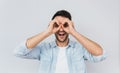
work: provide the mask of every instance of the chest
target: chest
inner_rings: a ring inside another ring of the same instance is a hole
[[[67,58],[67,60],[70,60],[72,62],[79,61],[83,59],[83,54],[82,50],[75,48],[68,48],[64,50],[59,50],[59,48],[49,48],[49,49],[41,51],[40,58],[41,60],[48,61],[52,61],[57,60],[58,56],[60,58]]]

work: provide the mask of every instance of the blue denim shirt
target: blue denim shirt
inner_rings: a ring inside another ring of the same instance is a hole
[[[59,50],[55,41],[47,43],[42,43],[31,49],[29,49],[27,48],[25,42],[26,44],[26,41],[24,42],[17,47],[14,51],[14,52],[16,56],[28,59],[36,59],[40,61],[40,65],[39,72],[37,73],[55,73],[56,67],[56,65],[58,53]],[[67,60],[69,69],[69,73],[87,73],[86,69],[85,60],[91,61],[94,62],[98,62],[104,60],[106,56],[104,54],[99,56],[94,56],[87,51],[80,43],[73,41],[69,41],[69,42],[66,52]]]

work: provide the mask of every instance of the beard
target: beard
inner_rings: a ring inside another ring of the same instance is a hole
[[[56,36],[57,41],[62,42],[68,41],[67,40],[69,35],[67,35],[69,34],[64,31],[57,31],[59,32],[55,33],[55,38]]]

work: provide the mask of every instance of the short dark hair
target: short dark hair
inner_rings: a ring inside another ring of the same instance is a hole
[[[70,20],[72,20],[71,15],[68,11],[64,10],[60,10],[56,12],[52,18],[52,20],[57,16],[62,16],[68,18]]]

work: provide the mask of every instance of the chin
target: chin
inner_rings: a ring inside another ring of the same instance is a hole
[[[58,39],[60,40],[57,39],[57,41],[61,42],[65,42],[67,40],[62,40]]]
[[[63,42],[67,41],[68,37],[68,35],[64,36],[64,37],[62,40],[59,36],[55,38],[58,40],[56,41]]]

